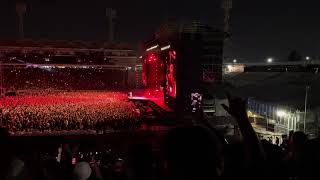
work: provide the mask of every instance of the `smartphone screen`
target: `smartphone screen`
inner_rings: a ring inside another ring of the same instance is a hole
[[[76,158],[72,158],[72,165],[75,165],[77,163],[77,159]]]
[[[192,112],[196,112],[201,108],[202,96],[200,93],[191,93],[191,106]]]

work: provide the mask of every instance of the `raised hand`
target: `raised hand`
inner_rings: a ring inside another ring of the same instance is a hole
[[[229,106],[222,104],[222,107],[232,116],[238,120],[246,118],[248,118],[247,115],[247,100],[239,97],[235,97],[228,94],[227,93],[228,103],[229,101]]]
[[[251,166],[255,166],[258,163],[262,163],[265,158],[265,154],[263,150],[260,142],[250,122],[249,121],[247,113],[247,100],[239,97],[234,97],[228,94],[227,95],[229,103],[229,106],[222,104],[223,108],[231,115],[237,120],[243,139],[246,149],[246,151],[245,151],[248,162]]]

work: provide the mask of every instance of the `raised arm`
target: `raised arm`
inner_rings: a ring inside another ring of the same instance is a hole
[[[229,106],[222,104],[223,108],[232,116],[235,118],[239,126],[241,134],[242,134],[246,152],[246,157],[248,161],[251,165],[256,164],[264,160],[265,158],[265,154],[263,150],[262,146],[249,120],[247,113],[247,100],[237,97],[233,97],[227,94],[228,98]]]

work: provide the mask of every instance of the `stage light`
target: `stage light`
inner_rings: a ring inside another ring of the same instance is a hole
[[[154,45],[156,46],[153,46],[147,49],[146,51],[150,51],[159,47],[159,45]]]
[[[171,45],[168,45],[163,47],[162,46],[161,51],[163,51],[169,49],[170,49]]]

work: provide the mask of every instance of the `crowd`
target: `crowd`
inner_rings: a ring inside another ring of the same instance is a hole
[[[229,106],[223,105],[227,112],[231,114],[236,120],[242,135],[240,139],[231,139],[227,140],[205,122],[194,125],[188,124],[171,130],[159,140],[144,141],[139,143],[134,141],[128,144],[122,141],[122,146],[126,151],[115,150],[109,147],[102,150],[92,150],[92,146],[71,145],[67,144],[57,147],[54,152],[45,156],[35,150],[29,151],[32,155],[20,155],[11,143],[12,139],[5,129],[0,129],[0,140],[1,146],[0,151],[0,179],[18,179],[77,180],[147,180],[177,179],[192,180],[205,179],[209,180],[220,179],[319,179],[318,171],[320,159],[320,139],[310,139],[302,132],[291,132],[284,146],[273,144],[266,140],[259,140],[250,123],[246,112],[245,101],[239,98],[229,97]],[[147,139],[151,137],[143,137]]]
[[[121,70],[113,70],[101,68],[93,68],[89,67],[85,68],[61,67],[35,67],[30,65],[29,67],[22,67],[18,68],[14,67],[8,67],[4,68],[3,78],[4,80],[4,86],[7,91],[28,90],[41,90],[45,89],[60,90],[96,90],[117,89],[126,87],[127,83],[125,71]]]
[[[132,104],[127,101],[125,93],[115,92],[57,92],[49,94],[8,97],[3,97],[0,101],[0,124],[4,127],[8,128],[12,133],[20,133],[49,132],[53,133],[61,131],[94,131],[102,134],[105,131],[127,129],[135,128],[137,124],[138,116]]]

